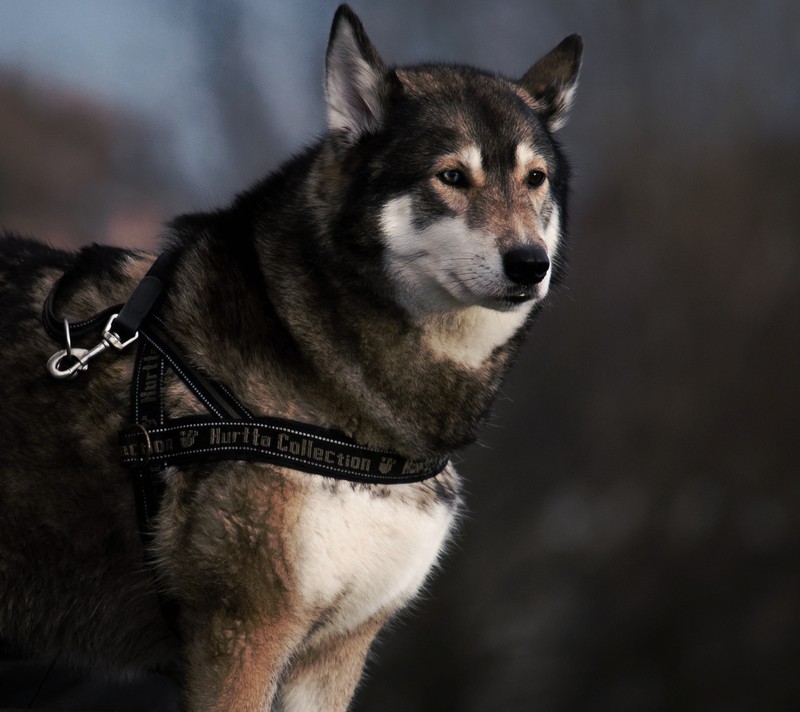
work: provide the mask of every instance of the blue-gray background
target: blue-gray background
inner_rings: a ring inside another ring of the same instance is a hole
[[[798,419],[800,343],[800,4],[793,1],[482,1],[353,2],[383,58],[393,64],[435,59],[471,63],[516,77],[567,34],[581,32],[586,46],[582,80],[571,121],[561,134],[575,165],[570,278],[540,319],[478,445],[462,455],[470,510],[458,539],[422,601],[384,635],[356,705],[358,711],[613,710],[779,710],[800,708],[800,609]],[[96,241],[156,248],[160,224],[174,214],[219,205],[324,130],[322,58],[336,2],[255,0],[190,2],[7,0],[0,5],[0,226],[70,247]],[[69,675],[57,666],[35,703],[53,709],[173,709],[170,693],[158,680],[122,689]],[[28,704],[40,667],[0,664],[0,706]]]

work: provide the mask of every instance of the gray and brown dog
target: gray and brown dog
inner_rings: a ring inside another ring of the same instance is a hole
[[[516,82],[461,66],[385,67],[353,12],[343,5],[335,16],[327,57],[328,135],[221,211],[179,218],[168,228],[169,284],[158,313],[183,358],[196,370],[223,384],[252,412],[335,429],[364,444],[414,458],[441,458],[473,440],[530,322],[563,264],[568,168],[553,134],[563,122],[575,88],[582,46],[578,36],[567,38]],[[55,381],[43,367],[56,346],[41,326],[40,309],[59,278],[56,314],[79,319],[127,299],[154,259],[148,254],[93,245],[73,255],[11,236],[1,241],[0,452],[0,636],[42,652],[59,652],[76,663],[119,670],[170,668],[181,678],[187,711],[346,710],[358,682],[370,644],[384,623],[416,595],[450,535],[460,504],[458,476],[451,465],[424,482],[397,484],[354,483],[269,463],[226,460],[169,466],[157,474],[165,488],[147,557],[139,534],[130,473],[118,464],[117,432],[129,426],[133,353],[103,354],[73,381]],[[164,406],[174,418],[203,412],[202,406],[175,375],[164,375]],[[177,635],[164,621],[158,587],[178,603]]]

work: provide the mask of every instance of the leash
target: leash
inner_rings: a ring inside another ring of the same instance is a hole
[[[161,254],[124,304],[110,307],[84,320],[70,323],[66,318],[60,322],[55,315],[54,303],[62,280],[56,282],[46,298],[43,308],[42,319],[45,330],[55,340],[59,341],[62,324],[67,348],[56,352],[47,362],[48,371],[54,378],[71,378],[88,369],[88,362],[111,347],[120,352],[137,340],[139,327],[151,311],[165,289],[168,255]],[[102,340],[91,349],[73,348],[71,342],[71,334],[86,331],[105,321]]]
[[[208,461],[233,460],[269,463],[316,475],[367,484],[402,484],[422,481],[439,475],[450,458],[412,459],[395,452],[362,445],[338,430],[275,417],[253,415],[225,386],[185,364],[155,308],[167,288],[170,266],[167,254],[158,258],[124,304],[114,306],[81,321],[59,320],[54,311],[60,282],[56,283],[45,301],[42,318],[45,329],[52,338],[66,341],[66,348],[55,353],[46,364],[51,375],[59,379],[74,378],[88,369],[91,360],[109,350],[119,352],[138,342],[131,389],[131,426],[119,432],[119,462],[133,471],[140,531],[146,544],[150,543],[164,485],[160,473],[169,466]],[[162,388],[166,371],[171,369],[208,411],[208,416],[167,417]],[[73,347],[72,335],[95,329],[104,322],[100,341],[90,349]]]

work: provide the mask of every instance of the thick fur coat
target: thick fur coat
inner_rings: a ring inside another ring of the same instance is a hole
[[[171,224],[166,242],[172,273],[159,313],[187,363],[227,386],[252,411],[338,429],[360,442],[418,458],[446,455],[473,441],[528,326],[563,261],[568,170],[553,133],[562,123],[575,86],[581,49],[578,37],[568,38],[516,82],[463,67],[425,66],[396,69],[385,67],[352,11],[342,6],[334,20],[327,60],[328,135],[221,211],[179,218]],[[133,351],[102,354],[72,381],[55,381],[43,367],[58,345],[42,329],[40,309],[56,280],[63,276],[54,310],[75,320],[126,300],[154,259],[151,255],[97,245],[70,254],[10,235],[0,242],[0,403],[0,504],[0,635],[34,651],[63,654],[76,663],[128,671],[145,668],[169,669],[183,682],[186,710],[344,710],[349,705],[371,643],[383,624],[416,595],[450,535],[460,504],[458,477],[451,464],[437,477],[416,484],[378,485],[354,484],[267,464],[226,461],[169,468],[161,473],[166,488],[152,546],[153,564],[147,563],[137,525],[129,471],[117,463],[117,432],[129,425]],[[172,417],[202,412],[202,406],[176,378],[166,376],[166,408]],[[178,634],[164,622],[158,589],[179,604]]]

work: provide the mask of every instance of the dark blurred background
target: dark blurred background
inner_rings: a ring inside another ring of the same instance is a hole
[[[383,636],[354,709],[359,712],[444,711],[800,710],[800,481],[798,464],[800,329],[800,4],[793,0],[509,1],[353,1],[384,59],[401,64],[430,59],[471,63],[517,77],[568,33],[581,32],[586,46],[583,75],[571,122],[561,133],[576,169],[571,215],[571,274],[538,323],[480,441],[462,455],[470,513],[426,595]],[[219,205],[324,130],[323,60],[334,0],[76,3],[29,0],[0,6],[0,225],[70,248],[94,241],[156,248],[161,223],[176,213]],[[173,710],[172,691],[157,679],[124,688],[70,675],[56,666],[35,702],[51,709]],[[0,705],[26,706],[50,662],[0,665]]]

